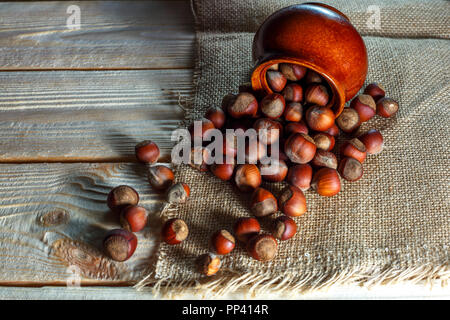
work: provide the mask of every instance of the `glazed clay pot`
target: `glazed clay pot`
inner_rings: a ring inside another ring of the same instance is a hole
[[[273,93],[266,80],[266,71],[272,64],[281,63],[294,63],[304,66],[317,72],[327,81],[332,93],[332,98],[328,105],[334,112],[337,117],[344,108],[345,102],[351,99],[361,88],[366,78],[368,64],[366,48],[362,38],[346,16],[333,7],[318,3],[305,3],[284,8],[274,13],[265,20],[255,35],[253,43],[253,56],[256,66],[252,74],[252,85],[254,90],[267,93]]]

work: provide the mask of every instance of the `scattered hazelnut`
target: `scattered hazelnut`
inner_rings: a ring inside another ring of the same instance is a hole
[[[266,79],[269,86],[274,92],[281,92],[284,88],[286,84],[287,80],[281,72],[272,70],[268,70],[266,73]]]
[[[306,134],[298,133],[294,133],[289,137],[285,143],[285,152],[288,157],[292,162],[301,164],[306,163],[312,160],[316,152],[316,147],[313,139]]]
[[[286,135],[290,135],[294,133],[299,133],[308,134],[308,128],[304,122],[302,121],[298,122],[290,122],[287,124],[286,124],[284,128],[285,132]]]
[[[233,175],[234,171],[235,165],[230,163],[225,163],[221,164],[212,164],[210,168],[211,171],[215,176],[224,181],[227,181],[231,179]]]
[[[139,143],[135,146],[135,153],[137,160],[144,163],[149,163],[151,164],[156,163],[160,155],[160,151],[158,146],[155,142],[148,140],[146,140]]]
[[[334,153],[333,153],[329,151],[320,150],[321,149],[317,150],[315,155],[311,163],[316,167],[329,167],[327,168],[337,169],[338,163],[337,164],[337,159]]]
[[[252,117],[257,113],[258,109],[258,102],[254,95],[250,93],[246,92],[242,92],[237,95],[228,105],[227,111],[230,116],[237,119],[246,116]]]
[[[370,120],[376,113],[376,105],[374,99],[369,95],[365,94],[361,94],[352,100],[350,107],[356,110],[359,116],[360,120],[361,123]]]
[[[180,204],[185,203],[188,199],[190,195],[190,189],[188,185],[184,183],[177,183],[173,185],[169,188],[169,189],[166,196],[167,202],[171,203],[172,204]]]
[[[348,133],[355,131],[360,125],[361,124],[358,112],[355,109],[351,108],[344,108],[344,109],[340,115],[336,118],[336,122],[340,129],[345,132]]]
[[[251,199],[251,212],[257,217],[264,217],[270,215],[274,213],[278,210],[277,201],[273,194],[269,191],[263,188],[258,188],[254,190]]]
[[[371,95],[375,102],[377,102],[381,97],[382,99],[385,95],[385,91],[381,84],[377,83],[371,83],[365,88],[364,93],[365,94]]]
[[[190,133],[192,139],[206,140],[210,138],[212,133],[212,130],[215,129],[213,122],[205,118],[203,118],[195,121],[201,121],[201,126],[200,130],[195,131],[195,126],[194,122],[190,125],[189,129],[189,133]]]
[[[271,119],[276,119],[280,117],[283,113],[285,108],[285,100],[283,96],[280,94],[275,93],[267,95],[262,99],[261,104],[261,111],[263,115]]]
[[[282,191],[279,197],[279,205],[280,209],[285,215],[293,217],[297,217],[302,215],[307,212],[306,199],[302,191],[298,188],[292,185],[289,185]]]
[[[204,172],[208,171],[208,162],[211,156],[210,151],[206,147],[200,146],[196,146],[191,149],[190,160],[189,165],[193,168],[199,170],[200,172]]]
[[[380,132],[374,129],[372,130],[371,130],[359,137],[359,139],[364,145],[367,151],[367,153],[372,155],[381,152],[383,148],[383,137]]]
[[[207,253],[198,257],[196,261],[197,269],[200,273],[207,276],[211,276],[217,273],[219,270],[221,266],[221,262],[219,257],[212,253]]]
[[[335,121],[335,116],[333,111],[329,108],[316,105],[312,105],[306,112],[306,121],[308,125],[312,130],[319,131],[323,131],[327,130],[332,127]]]
[[[290,168],[288,174],[287,178],[287,182],[292,185],[297,187],[303,191],[309,190],[311,182],[313,173],[312,167],[308,164],[299,164],[301,165],[296,165]]]
[[[253,140],[246,144],[245,153],[245,161],[246,163],[255,164],[267,155],[267,150],[266,146],[262,142]]]
[[[106,253],[113,260],[122,262],[128,260],[133,254],[137,246],[137,237],[133,233],[126,230],[120,229],[115,229],[108,232],[103,242],[103,246]]]
[[[257,219],[253,218],[241,218],[236,221],[233,228],[234,232],[234,233],[237,239],[242,242],[246,243],[250,238],[260,233],[261,228],[259,223]]]
[[[213,107],[209,109],[208,109],[205,114],[205,118],[211,121],[216,129],[221,129],[224,125],[226,120],[226,116],[224,112],[221,108]]]
[[[305,92],[305,96],[304,98],[307,103],[313,104],[324,107],[328,104],[329,100],[329,95],[326,87],[322,85],[318,84],[312,84],[306,88]]]
[[[335,143],[335,139],[332,135],[322,132],[318,133],[313,136],[313,139],[317,148],[318,149],[326,151],[331,151],[334,147]]]
[[[256,120],[253,127],[257,132],[260,138],[260,142],[270,145],[278,140],[282,132],[282,125],[277,121],[266,118],[261,118]]]
[[[377,114],[385,118],[388,118],[394,115],[398,111],[399,107],[398,102],[393,99],[385,97],[380,99],[376,102],[376,106]]]
[[[293,122],[297,122],[301,120],[302,119],[303,107],[300,103],[296,102],[291,102],[287,104],[283,115],[285,120],[288,121]]]
[[[349,181],[355,181],[361,178],[363,174],[363,168],[360,162],[357,160],[353,158],[345,157],[347,158],[343,158],[340,162],[338,171],[343,178]]]
[[[366,153],[366,148],[364,144],[358,139],[354,138],[349,141],[346,142],[342,145],[340,150],[341,156],[354,158],[355,159],[362,163],[365,161],[367,152]]]
[[[286,101],[295,102],[302,102],[303,98],[303,87],[296,83],[291,83],[287,85],[286,86],[282,93],[284,98]]]
[[[133,232],[138,232],[142,230],[146,226],[148,214],[147,210],[143,207],[134,205],[130,205],[123,209],[120,215],[120,221],[121,225],[125,230]]]
[[[136,190],[131,187],[125,185],[121,185],[112,189],[109,193],[107,199],[107,204],[110,209],[114,212],[119,213],[126,207],[130,205],[137,205],[139,201],[139,196]]]
[[[288,167],[285,161],[280,159],[281,160],[272,160],[272,162],[268,164],[260,164],[259,166],[262,178],[266,181],[273,182],[280,182],[284,180],[288,172]]]
[[[273,224],[272,235],[276,238],[283,241],[291,238],[296,234],[297,230],[297,226],[294,220],[291,218],[287,216],[281,216],[277,218],[276,218]]]
[[[187,224],[181,219],[177,218],[173,218],[166,221],[163,227],[161,232],[163,241],[170,245],[178,244],[185,240],[189,234],[189,230]]]
[[[231,233],[226,230],[219,230],[212,235],[211,242],[211,246],[216,254],[223,255],[225,255],[229,253],[234,249],[235,245],[235,239],[231,234]]]
[[[336,124],[335,122],[332,126],[328,129],[324,131],[323,132],[335,137],[339,135],[340,133],[340,131],[337,125]]]
[[[321,168],[314,174],[311,186],[314,190],[316,190],[319,195],[330,197],[336,195],[340,190],[341,186],[339,176],[336,170],[331,168]]]
[[[257,166],[253,164],[244,164],[238,166],[235,175],[235,181],[237,188],[243,192],[250,192],[261,185],[262,181],[261,175],[259,170]]]
[[[274,259],[276,255],[278,250],[278,246],[277,241],[272,235],[265,234],[261,234],[253,237],[248,241],[247,246],[247,250],[251,257],[257,260],[265,262]]]
[[[280,72],[284,75],[287,80],[294,81],[298,81],[302,79],[305,75],[307,70],[305,67],[295,64],[285,63],[281,63],[279,66]]]
[[[172,185],[172,184],[174,180],[174,175],[173,171],[169,168],[163,165],[155,165],[157,166],[153,166],[148,169],[148,180],[150,184],[154,189],[159,190],[165,190]]]

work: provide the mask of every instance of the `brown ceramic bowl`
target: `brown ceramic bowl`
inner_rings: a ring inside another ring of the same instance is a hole
[[[266,71],[273,64],[286,62],[299,64],[317,72],[325,78],[332,92],[332,98],[328,104],[333,110],[336,116],[340,114],[344,107],[346,101],[350,100],[361,88],[366,78],[368,63],[366,48],[362,38],[346,16],[333,7],[318,3],[305,3],[284,8],[274,13],[265,20],[255,35],[253,43],[253,58],[256,64],[252,77],[252,85],[254,90],[269,93],[273,93],[266,80]]]

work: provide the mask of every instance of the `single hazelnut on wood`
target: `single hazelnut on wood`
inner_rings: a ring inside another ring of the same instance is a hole
[[[165,190],[172,185],[172,184],[174,180],[174,174],[172,170],[166,166],[162,165],[155,165],[157,166],[153,166],[148,169],[148,180],[150,184],[154,189],[159,190]]]
[[[247,250],[251,257],[259,261],[266,262],[274,259],[277,254],[278,248],[277,240],[271,235],[266,234],[262,234],[253,237],[248,241],[247,246]]]
[[[365,161],[367,153],[365,145],[358,139],[357,138],[353,138],[342,145],[340,150],[341,156],[353,158],[357,160],[361,163]]]
[[[285,143],[285,147],[284,151],[288,157],[292,162],[301,164],[306,163],[312,160],[316,152],[316,147],[313,139],[307,135],[300,133],[294,133],[287,139]]]
[[[363,174],[363,168],[361,163],[357,160],[353,158],[346,157],[341,160],[339,166],[338,170],[341,176],[345,179],[349,181],[355,181],[361,178]]]
[[[323,131],[327,130],[332,127],[335,121],[335,116],[333,111],[329,108],[316,105],[312,105],[306,112],[306,121],[308,125],[312,130],[319,131]]]
[[[205,114],[205,118],[209,120],[213,123],[215,128],[220,129],[224,126],[226,120],[226,116],[224,112],[221,108],[216,107],[212,107],[207,110]]]
[[[148,214],[147,210],[143,207],[134,205],[130,205],[123,209],[120,215],[120,221],[121,225],[125,230],[133,232],[138,232],[142,230],[146,226]]]
[[[285,125],[284,130],[286,135],[288,136],[294,133],[302,133],[307,135],[309,130],[305,123],[302,121],[298,122],[289,122],[289,123]]]
[[[339,135],[340,133],[340,131],[337,125],[336,124],[335,122],[332,126],[328,129],[324,131],[323,132],[335,137]]]
[[[187,224],[181,219],[177,218],[173,218],[166,221],[162,229],[161,233],[163,241],[171,245],[179,244],[187,238],[189,231]]]
[[[375,102],[377,102],[381,97],[382,99],[385,95],[385,91],[381,84],[377,83],[371,83],[365,88],[364,93],[365,94],[371,95]]]
[[[297,217],[302,215],[307,212],[306,199],[302,191],[298,188],[292,185],[289,185],[282,191],[279,197],[279,205],[280,209],[285,215],[293,217]]]
[[[385,118],[388,118],[394,115],[398,111],[399,107],[399,106],[398,102],[393,99],[385,97],[380,99],[376,102],[376,106],[377,114]]]
[[[210,138],[212,133],[212,130],[215,129],[213,122],[205,118],[203,118],[195,121],[190,125],[188,129],[192,139],[195,139],[206,140]],[[200,130],[195,131],[195,124],[194,122],[198,122],[199,121],[201,122],[200,126]]]
[[[285,107],[285,100],[283,96],[280,94],[274,93],[272,94],[266,95],[261,101],[260,106],[261,104],[261,111],[263,115],[271,119],[275,119],[279,118],[283,114]]]
[[[370,120],[376,113],[376,105],[374,100],[370,95],[364,94],[360,94],[362,95],[359,95],[353,99],[350,105],[351,108],[355,109],[358,113],[360,120],[361,123]]]
[[[284,88],[286,84],[287,80],[283,74],[281,72],[272,70],[268,70],[266,73],[266,79],[269,86],[274,92],[281,92]]]
[[[107,204],[110,209],[114,212],[119,213],[126,207],[130,205],[137,205],[139,201],[139,196],[136,190],[131,187],[125,185],[121,185],[112,189],[109,193],[107,199]]]
[[[271,192],[263,188],[258,188],[254,190],[251,199],[251,212],[257,217],[264,217],[270,215],[274,213],[278,210],[277,200]]]
[[[260,225],[257,219],[253,218],[241,218],[236,221],[236,222],[233,227],[234,233],[237,239],[242,242],[246,243],[251,237],[253,237],[259,233],[261,229]]]
[[[196,261],[196,264],[198,272],[202,274],[207,276],[211,276],[217,273],[219,270],[221,266],[221,261],[219,257],[212,253],[207,253],[198,257]]]
[[[115,229],[108,232],[103,242],[103,246],[106,253],[113,260],[122,262],[128,260],[133,254],[137,246],[137,237],[131,232],[126,230],[120,229]]]
[[[321,149],[317,150],[315,155],[312,161],[312,165],[316,167],[326,167],[334,169],[337,169],[338,164],[337,159],[334,153],[333,153],[329,151],[320,150]]]
[[[317,148],[326,151],[331,151],[334,147],[335,143],[335,139],[332,135],[322,132],[318,133],[313,136],[313,139]]]
[[[234,171],[235,165],[231,163],[225,163],[221,164],[212,164],[210,168],[211,173],[220,179],[224,181],[227,181],[231,179],[233,175]]]
[[[286,86],[282,93],[285,100],[291,102],[302,102],[303,100],[303,87],[296,83],[291,83],[287,85]]]
[[[210,151],[206,147],[200,146],[196,146],[191,149],[190,159],[189,164],[192,168],[199,170],[200,172],[204,172],[208,171],[208,162],[211,156]]]
[[[276,238],[283,241],[291,238],[296,234],[297,230],[297,226],[294,220],[291,218],[287,216],[281,216],[277,218],[276,218],[273,224],[272,231],[272,235]]]
[[[327,88],[325,86],[318,84],[312,84],[306,88],[304,96],[305,101],[308,103],[324,107],[328,104],[329,100],[329,96]]]
[[[236,185],[240,191],[245,192],[250,192],[261,185],[262,181],[261,175],[258,167],[254,164],[244,164],[238,166],[235,175],[235,181]]]
[[[286,63],[283,63],[279,64],[279,69],[284,76],[285,76],[287,80],[294,81],[298,81],[302,79],[305,75],[307,70],[305,67],[295,64]]]
[[[231,233],[226,230],[219,230],[213,234],[211,238],[211,246],[216,254],[223,255],[225,255],[229,253],[234,249],[235,245],[235,239],[231,234]]]
[[[341,186],[339,176],[336,170],[331,168],[321,168],[314,174],[311,186],[319,195],[330,197],[335,195],[340,192]]]
[[[144,163],[149,163],[151,164],[156,163],[160,155],[160,150],[156,143],[150,140],[146,140],[139,143],[135,146],[135,153],[137,160]]]
[[[323,82],[323,80],[321,76],[316,72],[312,70],[308,70],[305,77],[305,82],[306,84],[319,83],[319,84]]]
[[[168,203],[175,204],[180,204],[185,203],[188,199],[190,195],[190,189],[188,185],[184,183],[177,183],[173,185],[172,185],[167,192],[166,198]]]
[[[260,142],[270,145],[274,143],[278,140],[282,133],[283,128],[281,124],[277,121],[266,118],[261,118],[256,120],[253,127],[257,132],[260,138]]]
[[[253,94],[246,92],[242,92],[237,95],[228,105],[227,111],[230,116],[237,119],[246,116],[252,117],[257,113],[258,109],[258,102],[256,98]]]
[[[273,182],[280,182],[284,180],[288,172],[288,167],[285,161],[280,159],[281,160],[272,160],[271,163],[267,164],[260,164],[259,166],[262,178],[266,181]]]
[[[287,104],[283,115],[285,120],[291,122],[297,122],[301,120],[302,118],[303,111],[303,107],[300,103],[296,102],[291,102]]]
[[[289,168],[289,170],[287,178],[287,182],[291,185],[297,187],[303,191],[309,190],[311,182],[313,173],[312,167],[308,164],[299,164],[301,165],[296,165]]]
[[[360,125],[361,124],[358,112],[355,109],[351,108],[344,108],[341,114],[336,118],[336,122],[340,129],[345,132],[348,133],[355,131]]]
[[[367,151],[367,153],[372,155],[381,152],[383,148],[383,137],[379,131],[374,129],[373,129],[359,137],[359,139],[364,145]]]

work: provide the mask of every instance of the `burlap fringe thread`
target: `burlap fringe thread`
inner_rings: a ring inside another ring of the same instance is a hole
[[[398,269],[389,266],[381,270],[374,270],[373,266],[350,268],[346,270],[324,269],[302,275],[287,273],[274,277],[273,273],[258,273],[250,272],[243,274],[224,274],[201,280],[186,280],[154,279],[154,273],[149,274],[134,287],[139,291],[150,290],[156,296],[173,299],[185,294],[199,294],[203,298],[218,298],[237,291],[243,291],[247,299],[268,293],[281,295],[286,298],[292,295],[317,290],[326,290],[335,285],[345,285],[352,284],[369,288],[381,285],[395,284],[407,281],[412,284],[423,283],[431,288],[437,281],[442,286],[447,286],[450,275],[450,266],[447,262],[435,267],[423,265]]]

